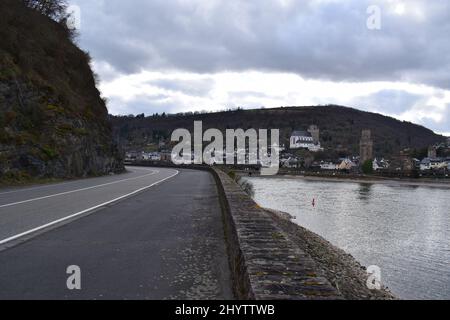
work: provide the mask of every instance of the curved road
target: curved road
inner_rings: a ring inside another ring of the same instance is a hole
[[[73,181],[64,183],[27,188],[0,190],[0,299],[232,299],[231,286],[221,214],[215,182],[209,173],[198,171],[131,167],[126,174]],[[66,271],[69,266],[78,266],[81,271],[81,290],[68,290],[66,283],[69,276]]]

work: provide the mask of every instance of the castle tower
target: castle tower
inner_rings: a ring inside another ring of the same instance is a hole
[[[308,131],[311,135],[315,144],[319,144],[320,142],[320,131],[317,125],[311,125],[308,130]]]
[[[373,160],[373,141],[371,137],[371,130],[363,130],[361,139],[360,144],[360,160],[361,164],[362,164],[368,160]]]
[[[428,158],[436,158],[437,156],[437,152],[436,147],[432,146],[431,145],[428,149]]]

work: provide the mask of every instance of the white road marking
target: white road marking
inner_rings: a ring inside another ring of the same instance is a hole
[[[148,186],[142,188],[130,193],[114,199],[98,205],[76,213],[71,215],[51,222],[46,224],[24,232],[0,241],[0,246],[12,241],[19,239],[23,237],[42,230],[60,223],[92,211],[113,203],[136,194],[157,185],[178,175],[179,171],[175,169],[176,173],[168,177],[158,181]]]
[[[46,185],[27,188],[22,188],[15,190],[0,192],[0,196],[3,195],[17,193],[22,192],[31,191],[48,188],[58,186],[63,186],[83,181],[90,181],[90,179],[103,178],[107,176],[102,176],[104,177],[95,177],[88,179],[78,179],[66,182],[57,183],[53,183]],[[148,171],[152,171],[153,170],[137,167],[133,167],[133,169],[137,170]],[[136,171],[131,170],[130,169],[131,173],[136,173]]]
[[[159,171],[149,170],[153,172],[152,173],[136,177],[119,180],[103,184],[93,186],[74,190],[69,191],[51,195],[35,198],[16,202],[2,205],[0,205],[0,208],[10,207],[16,205],[32,202],[46,199],[50,198],[69,194],[84,191],[102,187],[119,183],[127,181],[135,180],[149,176],[159,173]]]

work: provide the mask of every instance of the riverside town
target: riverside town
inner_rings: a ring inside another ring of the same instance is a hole
[[[177,129],[172,134],[172,142],[183,140],[172,149],[172,160],[174,164],[201,164],[206,163],[211,165],[220,164],[235,165],[233,164],[243,165],[247,164],[252,165],[261,165],[262,167],[277,168],[270,174],[276,174],[278,169],[279,161],[279,130],[271,130],[271,145],[269,149],[268,144],[268,130],[264,129],[259,129],[259,139],[256,129],[250,129],[246,131],[242,129],[233,130],[226,129],[226,145],[225,149],[223,135],[219,129],[208,129],[203,135],[202,126],[202,122],[196,121],[194,124],[194,142],[191,141],[191,135],[189,131],[185,129]],[[203,149],[203,142],[212,142]],[[192,155],[192,145],[194,151]]]
[[[359,301],[380,315],[393,314],[388,308],[425,309],[419,301],[450,300],[450,1],[402,0],[283,0],[171,1],[149,0],[0,0],[0,302],[4,314],[10,301],[87,301],[129,317],[134,310],[158,319],[292,319],[312,315],[354,314]],[[115,301],[111,309],[98,300]],[[19,308],[13,303],[11,313],[30,308]],[[126,304],[137,299],[143,304]]]

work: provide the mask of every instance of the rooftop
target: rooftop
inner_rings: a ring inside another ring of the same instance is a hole
[[[301,130],[297,130],[295,131],[290,135],[293,137],[312,137],[311,133],[306,131]]]

